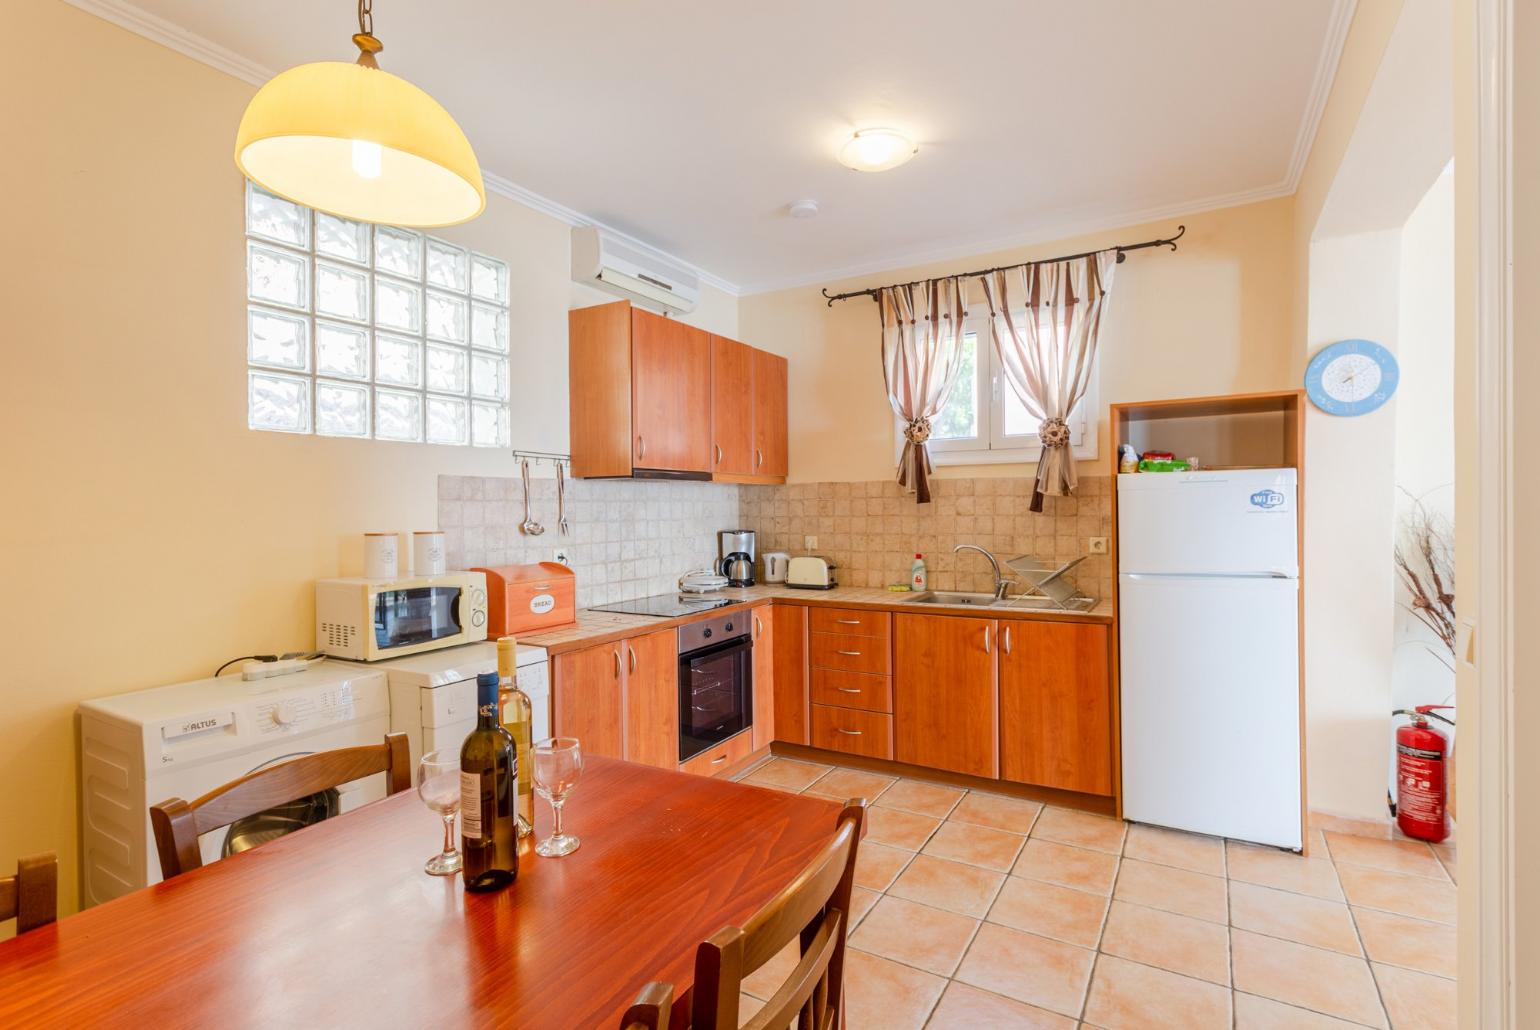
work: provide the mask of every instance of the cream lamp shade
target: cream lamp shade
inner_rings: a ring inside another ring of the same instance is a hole
[[[300,204],[350,219],[403,226],[432,227],[461,223],[478,216],[485,207],[485,190],[479,165],[469,141],[451,115],[424,90],[373,65],[372,53],[380,44],[366,36],[371,44],[360,63],[316,62],[288,69],[267,82],[250,102],[238,127],[234,161],[245,175],[268,191]]]

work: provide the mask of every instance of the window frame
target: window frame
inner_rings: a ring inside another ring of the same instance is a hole
[[[975,367],[980,385],[979,421],[980,435],[970,438],[948,439],[930,438],[928,449],[934,466],[1034,463],[1040,460],[1043,448],[1036,432],[1006,436],[1004,431],[1005,391],[1010,389],[990,338],[990,314],[986,304],[975,304],[968,307],[963,332],[976,335]],[[1068,420],[1071,433],[1071,452],[1077,460],[1095,460],[1098,456],[1097,426],[1089,414],[1097,410],[1101,358],[1098,352],[1086,392]],[[904,421],[894,415],[895,460],[902,454]]]

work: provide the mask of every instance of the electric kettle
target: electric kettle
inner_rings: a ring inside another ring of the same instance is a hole
[[[764,557],[764,569],[767,583],[783,583],[786,579],[791,555],[785,552],[765,552]]]
[[[720,563],[719,573],[728,578],[728,585],[732,587],[746,587],[754,585],[754,562],[747,552],[737,551],[727,555]]]

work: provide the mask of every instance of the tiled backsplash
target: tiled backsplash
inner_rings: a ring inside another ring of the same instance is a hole
[[[743,488],[741,510],[744,527],[756,530],[759,551],[780,550],[793,554],[806,553],[805,537],[817,536],[815,552],[834,560],[841,585],[871,587],[907,581],[914,553],[924,553],[932,589],[982,591],[993,589],[992,573],[986,560],[975,552],[951,553],[954,546],[968,542],[986,548],[1003,561],[1022,553],[1062,562],[1087,552],[1089,538],[1111,536],[1110,478],[1082,477],[1075,497],[1046,497],[1042,514],[1028,511],[1032,482],[1025,478],[932,479],[932,503],[920,507],[892,480],[849,483],[812,483]],[[1111,565],[1107,556],[1090,556],[1069,575],[1084,593],[1103,599],[1111,594]]]
[[[741,527],[756,530],[758,549],[805,553],[804,538],[817,536],[816,552],[836,562],[841,585],[869,587],[907,581],[913,553],[924,552],[933,589],[988,591],[993,584],[987,562],[975,553],[952,554],[955,545],[973,542],[1004,559],[1023,553],[1062,561],[1086,553],[1088,537],[1111,535],[1109,478],[1082,477],[1077,497],[1046,497],[1042,514],[1028,511],[1032,481],[1022,478],[935,479],[932,504],[920,506],[893,481],[747,486],[693,482],[609,480],[568,481],[567,504],[572,536],[556,533],[555,480],[537,479],[532,484],[534,516],[547,530],[534,538],[518,531],[523,514],[522,487],[515,478],[439,476],[438,487],[439,526],[444,530],[450,568],[549,561],[558,546],[571,551],[581,607],[672,591],[679,576],[715,561],[717,531]],[[1070,575],[1083,591],[1101,599],[1111,595],[1110,559],[1093,555]]]
[[[569,549],[577,578],[577,605],[584,607],[671,591],[683,573],[709,565],[716,557],[716,532],[736,526],[739,520],[739,488],[732,485],[694,482],[581,480],[567,482],[566,499],[571,536],[557,534],[556,493],[552,478],[532,481],[533,517],[545,526],[544,535],[526,536],[518,527],[523,518],[522,485],[514,478],[440,476],[438,482],[439,527],[444,531],[449,568],[550,561],[557,546]]]

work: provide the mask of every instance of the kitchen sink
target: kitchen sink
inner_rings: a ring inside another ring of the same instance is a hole
[[[1097,604],[1095,599],[1083,597],[1072,598],[1062,607],[1050,598],[1038,595],[1001,599],[997,600],[994,594],[962,592],[928,591],[905,598],[905,603],[967,606],[1035,610],[1088,612]]]
[[[950,592],[938,591],[927,591],[905,599],[907,603],[924,604],[962,605],[985,607],[995,606],[998,602],[994,594],[986,593]]]

